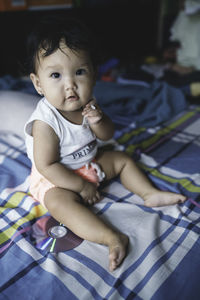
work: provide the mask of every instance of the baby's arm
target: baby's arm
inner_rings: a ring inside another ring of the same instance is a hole
[[[97,202],[100,198],[96,185],[85,180],[80,176],[76,174],[71,170],[67,168],[59,162],[59,141],[58,137],[54,131],[47,123],[38,120],[34,122],[32,134],[34,139],[34,159],[37,169],[40,173],[57,187],[58,187],[70,190],[80,194],[80,195],[86,203],[93,203]]]
[[[103,113],[99,106],[98,106],[94,100],[92,100],[87,104],[83,110],[82,114],[86,117],[89,123],[90,127],[97,137],[98,138],[102,140],[108,140],[113,137],[114,131],[114,125],[110,119],[107,115]]]

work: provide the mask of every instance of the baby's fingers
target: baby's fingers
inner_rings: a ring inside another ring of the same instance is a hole
[[[100,200],[100,194],[97,190],[96,192],[96,202],[99,202]]]
[[[92,98],[94,99],[92,99],[87,103],[85,107],[89,108],[89,107],[93,109],[97,108],[96,107],[96,103],[97,105],[96,99]]]
[[[88,200],[88,204],[91,205],[92,205],[100,201],[100,196],[99,192],[96,192],[96,194],[93,198]]]

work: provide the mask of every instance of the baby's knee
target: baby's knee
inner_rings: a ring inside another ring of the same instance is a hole
[[[121,173],[124,168],[128,165],[132,164],[133,162],[132,158],[127,154],[124,152],[118,152],[116,153],[115,162],[115,169],[118,174]]]
[[[118,155],[117,160],[123,164],[124,165],[126,165],[128,163],[133,162],[133,160],[127,153],[123,152],[118,152]]]
[[[80,201],[80,197],[75,193],[71,191],[64,189],[56,187],[54,188],[52,188],[46,192],[44,199],[44,203],[46,207],[49,211],[56,211],[57,207],[64,201],[66,205],[76,201]]]
[[[52,188],[47,191],[46,192],[44,196],[44,201],[43,201],[46,207],[49,211],[51,211],[55,210],[55,209],[57,205],[57,200],[59,197],[59,189],[55,187],[56,188]]]

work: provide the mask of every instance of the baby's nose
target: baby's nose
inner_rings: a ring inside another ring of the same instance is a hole
[[[72,90],[76,88],[76,84],[74,80],[72,79],[74,78],[69,78],[65,80],[65,89],[68,90],[72,89]]]

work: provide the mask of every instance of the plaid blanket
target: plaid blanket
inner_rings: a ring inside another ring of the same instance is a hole
[[[33,200],[28,191],[29,185],[30,163],[26,155],[24,141],[11,133],[0,132],[0,245],[1,265],[0,288],[0,299],[24,300],[43,299],[79,299],[83,300],[96,299],[120,300],[125,299],[186,300],[190,299],[199,300],[200,288],[199,282],[200,274],[199,256],[200,250],[200,195],[200,107],[191,107],[163,125],[151,128],[134,128],[130,125],[118,127],[115,137],[122,150],[129,153],[152,181],[160,189],[183,193],[188,197],[187,201],[183,204],[166,207],[152,208],[145,207],[141,198],[125,189],[117,178],[100,188],[104,199],[93,207],[95,213],[129,236],[130,242],[128,254],[122,265],[111,274],[108,270],[108,248],[85,240],[76,248],[55,254],[38,249],[34,246],[31,236],[33,225],[39,218],[43,218],[47,213],[45,209]]]

